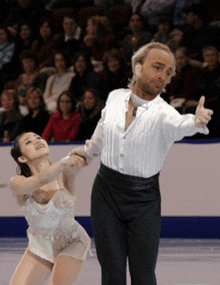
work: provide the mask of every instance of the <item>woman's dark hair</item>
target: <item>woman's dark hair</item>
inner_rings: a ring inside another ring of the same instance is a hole
[[[48,23],[49,26],[51,30],[52,36],[55,32],[55,27],[53,22],[51,18],[48,18],[44,17],[40,19],[39,24],[39,29],[42,27],[45,22]]]
[[[86,62],[86,68],[87,72],[89,69],[89,71],[93,69],[93,65],[92,65],[90,56],[88,52],[84,51],[80,51],[76,53],[75,53],[73,57],[73,64],[75,69],[75,64],[78,60],[80,56],[83,56]]]
[[[19,162],[18,158],[23,155],[22,154],[20,149],[19,142],[20,138],[26,133],[24,132],[15,138],[11,151],[11,154],[14,159],[18,165],[20,169],[19,173],[18,174],[26,177],[30,177],[32,175],[31,171],[29,167],[26,163],[23,163]]]
[[[36,91],[38,93],[40,100],[39,110],[44,110],[42,111],[46,110],[46,105],[43,97],[43,93],[41,89],[37,87],[30,87],[27,92],[27,98],[28,100],[28,95],[33,92]],[[28,105],[29,111],[30,109]]]
[[[71,65],[71,58],[69,53],[65,50],[61,50],[63,49],[59,50],[56,50],[54,53],[54,66],[55,64],[55,57],[57,54],[61,54],[64,59],[66,64],[66,68],[69,68]]]
[[[65,95],[69,97],[71,101],[71,105],[72,105],[70,112],[71,114],[75,112],[76,110],[77,101],[75,99],[71,94],[69,91],[63,91],[59,96],[57,102],[57,109],[62,115],[62,112],[60,108],[60,102],[63,95]]]
[[[122,51],[118,49],[117,49],[113,48],[115,49],[111,49],[105,52],[103,56],[103,65],[105,69],[105,70],[109,70],[108,65],[108,63],[109,59],[113,58],[118,60],[120,64],[120,69],[125,67],[125,63]]]
[[[26,49],[24,50],[23,50],[19,56],[19,58],[22,62],[23,59],[33,59],[35,63],[35,66],[37,69],[38,65],[38,61],[37,57],[35,53],[27,49]]]

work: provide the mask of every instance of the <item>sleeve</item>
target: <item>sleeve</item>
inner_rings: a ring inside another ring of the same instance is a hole
[[[191,136],[197,133],[199,133],[208,134],[209,132],[208,128],[204,129],[201,127],[197,127],[195,124],[195,115],[191,114],[181,115],[174,109],[170,110],[170,114],[164,117],[163,124],[162,128],[164,141],[168,144],[171,144],[176,141],[180,140],[184,137],[187,136]]]
[[[13,43],[11,44],[6,48],[4,52],[3,65],[10,62],[14,53],[14,50],[15,44]]]
[[[115,91],[112,91],[109,95],[107,100],[106,102],[106,106],[102,109],[101,114],[101,118],[100,118],[92,136],[91,139],[86,141],[85,150],[87,155],[91,158],[95,157],[96,155],[100,155],[102,150],[104,139],[103,126],[107,109],[111,101],[114,99],[115,95]]]
[[[45,128],[41,136],[41,137],[47,141],[48,141],[52,138],[54,131],[54,119],[53,115],[52,115],[48,122],[48,123]]]
[[[74,140],[79,130],[80,120],[81,122],[81,115],[79,114],[75,114],[77,115],[73,118],[74,122],[74,123],[68,135],[67,140],[72,141]]]

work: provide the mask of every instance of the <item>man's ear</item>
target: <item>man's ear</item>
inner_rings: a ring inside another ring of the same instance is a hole
[[[141,71],[142,65],[138,62],[137,64],[136,62],[135,69],[135,75],[138,76],[139,76]]]
[[[18,156],[18,161],[21,163],[26,163],[27,162],[27,158],[23,157],[25,156],[20,156],[19,158]]]

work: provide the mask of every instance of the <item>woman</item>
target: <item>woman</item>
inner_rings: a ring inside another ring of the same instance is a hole
[[[37,54],[38,61],[40,69],[46,67],[53,65],[53,53],[55,49],[55,45],[59,35],[54,33],[54,27],[52,23],[51,19],[47,19],[45,18],[40,21],[40,29],[39,31],[40,37],[33,42],[31,50]]]
[[[126,65],[121,51],[117,49],[113,49],[106,52],[103,57],[103,62],[104,70],[99,74],[103,77],[104,81],[105,91],[105,101],[110,91],[120,88],[126,88],[128,83],[129,73],[130,71]]]
[[[23,72],[17,79],[17,89],[19,96],[24,96],[22,97],[26,98],[26,93],[27,91],[31,86],[36,78],[38,74],[38,64],[36,55],[32,52],[28,50],[24,50],[20,55],[19,57],[22,65]]]
[[[4,111],[0,113],[0,142],[8,142],[12,141],[16,138],[17,134],[17,130],[20,123],[20,121],[23,117],[20,112],[19,109],[19,104],[17,94],[14,90],[5,90],[2,92],[1,99],[1,104],[4,110]]]
[[[51,273],[50,285],[61,284],[69,285],[74,283],[82,266],[89,248],[90,240],[86,232],[74,219],[75,190],[74,181],[79,169],[83,166],[84,161],[81,157],[75,156],[68,156],[51,165],[48,159],[49,151],[47,143],[38,135],[29,131],[17,137],[11,150],[11,154],[18,165],[20,171],[19,174],[12,178],[9,185],[19,205],[24,212],[25,217],[29,225],[27,233],[29,241],[28,247],[19,263],[9,285],[14,285],[23,284],[27,285],[36,284],[43,284]]]
[[[73,77],[75,75],[71,72],[68,72],[68,67],[70,67],[70,59],[68,55],[67,55],[65,51],[56,51],[54,57],[54,62],[56,70],[56,73],[48,78],[46,83],[46,87],[43,95],[47,108],[50,113],[54,113],[56,110],[57,100],[59,96],[61,93],[69,88]]]
[[[27,104],[29,112],[21,121],[19,126],[18,129],[19,134],[26,131],[33,132],[39,135],[41,135],[45,128],[48,122],[50,117],[49,113],[46,109],[46,106],[43,98],[43,94],[40,88],[32,87],[31,86],[27,93]]]
[[[142,15],[138,13],[134,13],[131,17],[130,19],[128,29],[129,27],[130,32],[124,39],[122,43],[123,47],[123,51],[125,58],[126,63],[129,67],[131,63],[131,58],[136,51],[142,46],[150,42],[150,41],[152,37],[151,33],[147,31],[146,30],[144,26],[145,25],[145,21]]]
[[[51,117],[41,137],[47,141],[49,141],[53,138],[53,141],[70,141],[74,140],[78,132],[81,116],[77,111],[76,113],[76,102],[75,100],[68,91],[63,91],[60,95],[57,102],[57,106],[58,112],[54,113]]]
[[[102,87],[100,86],[102,85],[100,79],[99,75],[94,71],[93,66],[91,62],[90,57],[86,52],[82,51],[76,53],[73,58],[73,65],[75,74],[74,79],[73,77],[69,90],[73,97],[74,96],[77,101],[80,101],[86,89],[90,88],[94,88],[100,91],[101,91]]]
[[[90,139],[101,116],[101,111],[104,107],[104,103],[99,98],[95,89],[88,89],[84,92],[83,99],[83,100],[79,107],[79,112],[80,112],[82,116],[78,134],[75,139],[75,140],[82,141],[89,139]]]
[[[104,19],[100,16],[91,16],[87,21],[87,25],[86,30],[87,34],[84,38],[84,42],[93,60],[98,62],[102,61],[102,59],[104,52],[108,50],[117,46],[115,35],[109,31],[109,27],[106,24]]]
[[[35,32],[32,27],[30,23],[26,22],[22,22],[20,25],[19,33],[20,39],[20,52],[21,52],[26,49],[30,50],[34,39],[34,36]]]

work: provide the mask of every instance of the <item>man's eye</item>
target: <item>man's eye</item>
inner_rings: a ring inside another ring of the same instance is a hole
[[[27,140],[25,144],[27,145],[32,142],[29,140],[28,141]]]

